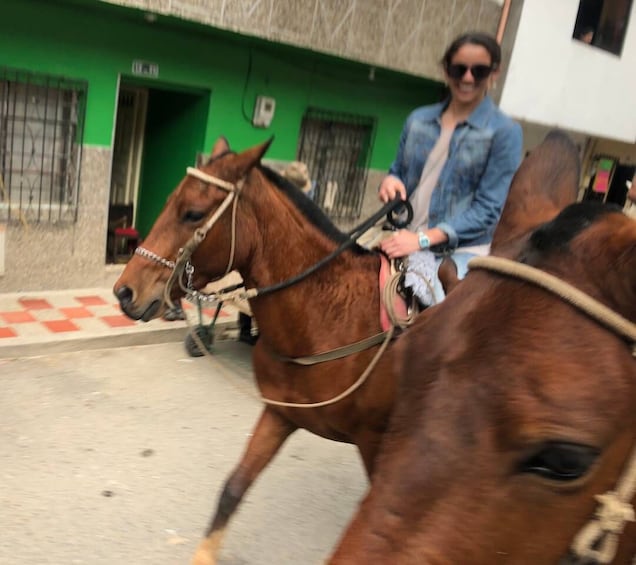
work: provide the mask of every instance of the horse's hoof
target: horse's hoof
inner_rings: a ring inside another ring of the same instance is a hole
[[[201,541],[198,546],[195,554],[191,562],[191,565],[216,565],[216,554],[218,550],[219,539],[212,540],[208,538]]]
[[[201,350],[200,343],[206,348],[207,352],[211,353],[214,340],[214,332],[207,326],[198,325],[192,332],[187,334],[184,343],[185,349],[191,357],[200,357],[206,354],[205,350]],[[193,333],[195,333],[198,339],[195,339]]]

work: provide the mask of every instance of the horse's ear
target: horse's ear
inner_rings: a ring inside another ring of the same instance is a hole
[[[220,155],[230,151],[230,147],[228,142],[226,138],[222,136],[215,143],[213,147],[211,152],[210,159],[218,157]]]
[[[619,221],[613,221],[608,229],[604,232],[608,236],[595,238],[592,243],[598,246],[597,242],[605,239],[609,240],[603,252],[612,260],[605,270],[603,281],[603,287],[615,302],[622,314],[632,322],[636,322],[636,220],[621,217]]]
[[[562,132],[555,130],[549,133],[541,144],[532,150],[522,163],[513,178],[507,200],[500,220],[495,232],[491,248],[492,253],[498,255],[514,256],[527,235],[538,226],[553,219],[564,208],[577,200],[580,166],[578,149],[568,136]]]
[[[237,155],[235,165],[237,167],[239,176],[247,174],[248,171],[259,163],[273,141],[273,135],[270,139],[263,143],[253,147]]]

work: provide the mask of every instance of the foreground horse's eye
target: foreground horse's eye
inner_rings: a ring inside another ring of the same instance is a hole
[[[587,473],[599,455],[599,451],[589,446],[568,443],[552,442],[545,445],[536,453],[521,463],[521,472],[535,474],[554,481],[574,481]]]
[[[185,223],[195,223],[201,221],[205,216],[206,213],[192,210],[189,210],[183,215],[182,220]]]

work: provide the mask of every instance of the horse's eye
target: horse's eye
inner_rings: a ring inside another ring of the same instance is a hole
[[[183,215],[182,220],[185,223],[195,223],[201,221],[205,217],[205,213],[203,212],[193,210],[189,210]]]
[[[523,461],[520,468],[521,472],[535,474],[554,481],[574,481],[587,473],[599,455],[599,451],[589,446],[562,442],[552,442],[542,446],[540,450],[527,459]]]

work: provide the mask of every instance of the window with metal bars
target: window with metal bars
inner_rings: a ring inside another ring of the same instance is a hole
[[[369,160],[374,139],[376,124],[376,118],[336,112],[314,108],[308,108],[303,116],[297,158],[307,165],[313,185],[312,195],[315,202],[334,220],[354,220],[360,217],[367,178]]]
[[[85,81],[74,81],[59,77],[0,67],[0,221],[14,221],[42,223],[56,223],[73,222],[77,221],[80,167],[87,86]]]

